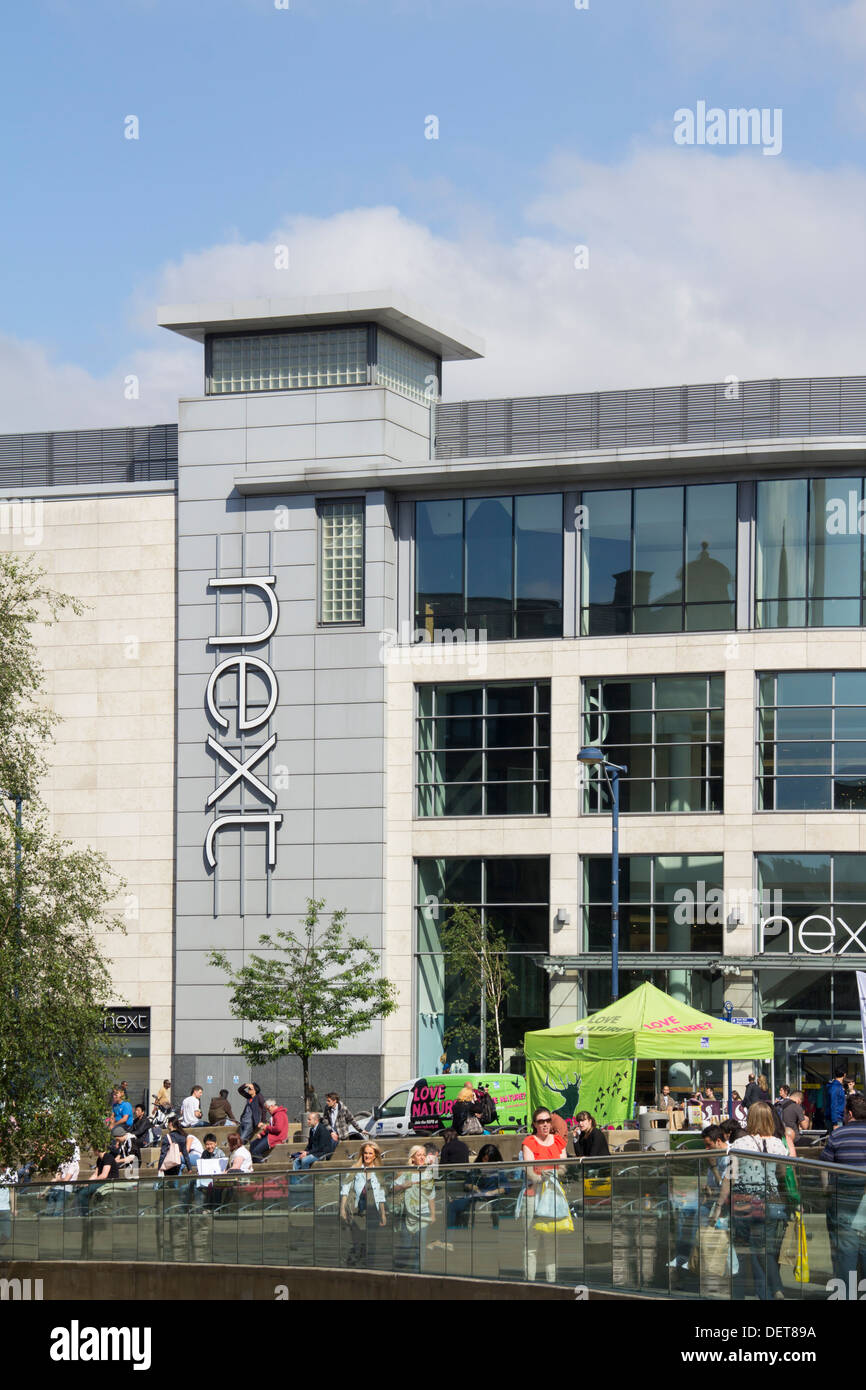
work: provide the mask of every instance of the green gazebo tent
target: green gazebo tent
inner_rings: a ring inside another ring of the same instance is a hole
[[[773,1034],[732,1024],[700,1012],[646,982],[627,995],[593,1015],[564,1026],[526,1033],[524,1042],[529,1113],[539,1105],[548,1105],[569,1120],[579,1109],[593,1113],[599,1125],[619,1125],[632,1115],[637,1060],[702,1059],[749,1060],[773,1056]]]

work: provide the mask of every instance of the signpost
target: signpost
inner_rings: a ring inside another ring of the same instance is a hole
[[[742,1026],[757,1027],[758,1020],[752,1017],[742,1018],[733,1018],[733,1002],[726,1000],[723,1005],[722,1021]],[[728,1110],[729,1117],[733,1118],[732,1083],[732,1062],[729,1058],[727,1065],[727,1076]]]

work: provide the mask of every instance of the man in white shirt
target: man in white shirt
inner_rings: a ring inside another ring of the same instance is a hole
[[[200,1107],[203,1090],[201,1086],[197,1085],[192,1088],[191,1094],[183,1100],[181,1110],[181,1123],[184,1128],[192,1128],[198,1126],[202,1126],[206,1123],[202,1116],[202,1111]]]

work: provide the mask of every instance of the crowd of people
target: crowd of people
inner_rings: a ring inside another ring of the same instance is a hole
[[[573,1210],[563,1187],[566,1157],[604,1158],[609,1152],[607,1136],[587,1110],[576,1113],[570,1128],[561,1115],[543,1105],[533,1112],[529,1134],[521,1140],[519,1168],[506,1160],[495,1142],[484,1142],[473,1160],[468,1137],[490,1135],[497,1122],[495,1104],[484,1086],[465,1085],[439,1137],[444,1143],[415,1144],[401,1165],[384,1174],[382,1148],[365,1137],[352,1167],[341,1172],[337,1212],[346,1234],[347,1265],[374,1268],[382,1263],[413,1272],[425,1269],[430,1249],[449,1244],[452,1232],[474,1224],[483,1211],[494,1230],[505,1213],[526,1224],[525,1273],[527,1280],[556,1280],[558,1239],[574,1229]],[[780,1251],[801,1202],[794,1170],[787,1162],[812,1130],[816,1109],[800,1091],[781,1084],[774,1102],[764,1075],[750,1076],[742,1098],[734,1091],[730,1117],[722,1119],[720,1103],[709,1084],[685,1103],[701,1105],[707,1163],[698,1183],[691,1168],[685,1181],[672,1174],[672,1270],[696,1272],[701,1232],[711,1227],[730,1230],[729,1274],[732,1297],[783,1298]],[[264,1095],[256,1082],[246,1082],[237,1089],[242,1102],[236,1118],[227,1089],[212,1097],[205,1112],[203,1087],[194,1084],[179,1106],[172,1103],[170,1082],[165,1079],[148,1112],[140,1099],[132,1103],[125,1083],[113,1088],[106,1120],[109,1138],[96,1158],[88,1185],[81,1183],[81,1151],[73,1138],[46,1192],[45,1213],[60,1215],[72,1198],[85,1216],[99,1187],[135,1175],[144,1147],[158,1145],[158,1176],[170,1180],[189,1174],[182,1201],[206,1211],[225,1199],[215,1180],[223,1174],[249,1175],[289,1138],[287,1107]],[[833,1164],[866,1172],[866,1099],[838,1067],[822,1103],[829,1127],[818,1157],[826,1165],[820,1181],[829,1194]],[[866,1202],[862,1179],[844,1171],[837,1176],[825,1206],[836,1276],[866,1275]],[[294,1156],[286,1186],[304,1186],[309,1168],[331,1157],[339,1143],[361,1132],[361,1125],[333,1090],[321,1111],[309,1111],[305,1148]],[[0,1174],[0,1243],[9,1238],[11,1186],[29,1182],[33,1165]],[[450,1166],[472,1164],[443,1187],[438,1180]],[[659,1108],[673,1111],[677,1103],[666,1085],[658,1098]],[[214,1128],[235,1125],[222,1147]]]
[[[696,1192],[692,1175],[671,1185],[675,1227],[672,1269],[695,1270],[694,1258],[699,1230],[711,1227],[730,1231],[731,1297],[743,1300],[751,1291],[758,1300],[785,1299],[779,1262],[789,1225],[802,1216],[802,1201],[795,1170],[783,1160],[796,1155],[796,1142],[809,1132],[811,1122],[800,1093],[783,1084],[773,1104],[764,1077],[751,1077],[743,1099],[743,1124],[736,1114],[725,1121],[706,1125],[701,1134],[710,1158],[700,1193]],[[866,1201],[863,1178],[844,1172],[836,1176],[831,1190],[831,1164],[866,1171],[866,1101],[840,1067],[828,1087],[827,1112],[831,1124],[817,1158],[827,1166],[820,1175],[835,1276],[847,1283],[851,1274],[866,1275]]]

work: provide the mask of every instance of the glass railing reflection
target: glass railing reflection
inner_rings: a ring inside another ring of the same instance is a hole
[[[250,1175],[143,1177],[136,1182],[13,1185],[4,1188],[0,1212],[0,1259],[209,1263],[322,1267],[582,1286],[685,1299],[809,1300],[844,1296],[866,1253],[866,1172],[789,1159],[783,1161],[750,1154],[748,1167],[719,1151],[706,1153],[632,1154],[592,1160],[567,1160],[540,1176],[520,1161],[436,1168],[398,1164],[369,1170],[319,1163],[302,1173],[263,1168]]]

